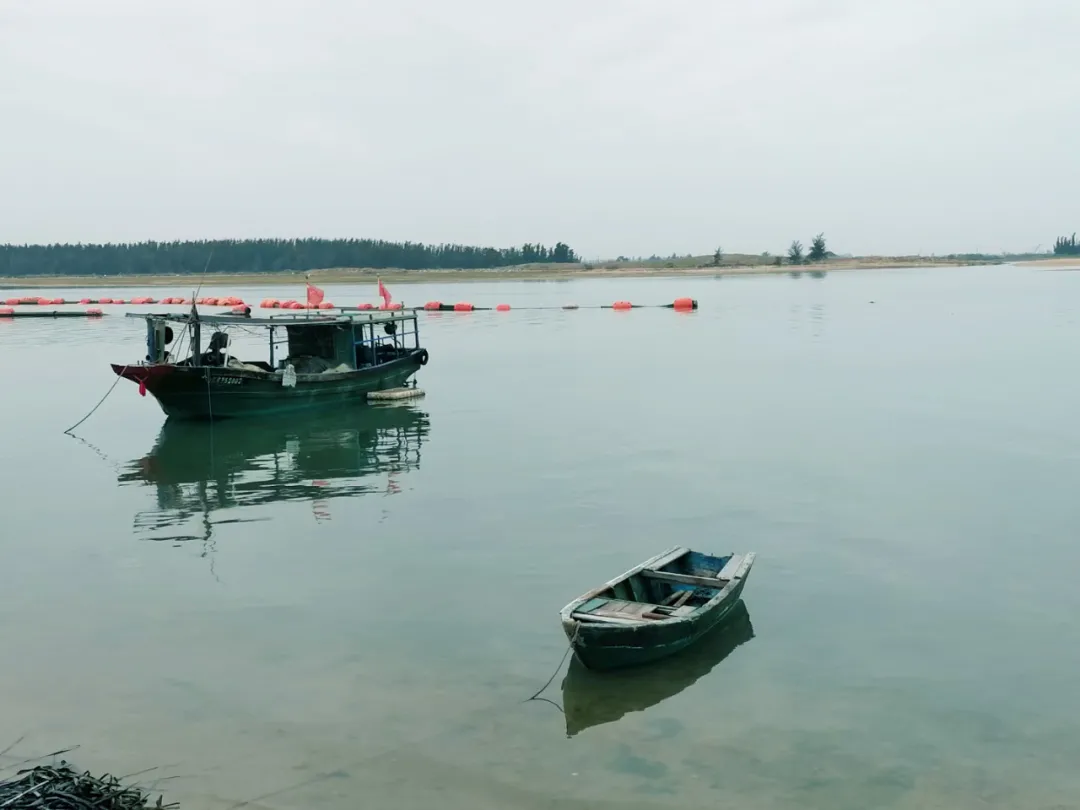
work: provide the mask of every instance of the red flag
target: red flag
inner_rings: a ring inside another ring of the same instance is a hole
[[[312,306],[317,306],[323,301],[324,295],[324,291],[317,287],[307,282],[307,303]]]
[[[392,298],[389,292],[383,284],[380,277],[378,281],[378,290],[379,294],[383,299],[385,308],[389,308]]]

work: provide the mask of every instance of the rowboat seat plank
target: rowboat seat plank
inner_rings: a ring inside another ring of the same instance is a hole
[[[705,577],[647,569],[641,571],[641,576],[660,580],[716,590],[721,590],[725,583],[713,577]]]

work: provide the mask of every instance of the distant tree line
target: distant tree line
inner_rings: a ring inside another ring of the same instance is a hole
[[[507,248],[482,247],[452,244],[428,245],[419,243],[361,239],[310,239],[278,239],[150,242],[111,244],[0,245],[0,276],[96,275],[175,274],[201,273],[210,261],[208,271],[216,273],[267,273],[281,271],[304,271],[333,268],[397,268],[411,270],[436,269],[486,269],[532,263],[575,263],[579,256],[566,244],[560,241],[553,247],[536,244]]]
[[[1077,243],[1075,231],[1071,236],[1067,238],[1063,236],[1058,238],[1054,245],[1053,253],[1057,255],[1080,255],[1080,244]]]

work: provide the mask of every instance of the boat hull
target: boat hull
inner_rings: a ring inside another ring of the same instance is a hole
[[[719,624],[682,652],[672,656],[667,661],[647,667],[627,667],[617,671],[595,672],[584,666],[576,657],[572,657],[562,684],[562,694],[567,736],[572,737],[588,728],[617,721],[629,713],[645,711],[682,692],[714,669],[739,647],[754,638],[754,630],[745,602],[740,599]]]
[[[715,603],[680,621],[660,622],[628,627],[585,623],[563,616],[562,625],[576,656],[584,666],[592,670],[612,670],[646,664],[667,658],[689,647],[722,623],[739,604],[746,580],[745,576],[726,590],[724,597]]]
[[[145,391],[153,396],[169,418],[204,420],[230,419],[300,411],[366,401],[368,393],[402,386],[426,363],[427,351],[419,348],[408,355],[377,366],[337,373],[298,375],[295,387],[282,386],[282,376],[230,367],[186,366],[168,364],[124,366],[112,364],[113,371],[119,376],[145,386]]]

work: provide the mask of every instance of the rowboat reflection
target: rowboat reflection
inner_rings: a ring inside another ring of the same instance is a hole
[[[641,667],[603,672],[589,670],[573,656],[562,684],[563,702],[567,735],[571,737],[590,727],[617,721],[627,713],[646,710],[683,691],[707,674],[737,648],[754,637],[754,631],[745,603],[740,601],[722,623],[692,646],[669,658]]]

